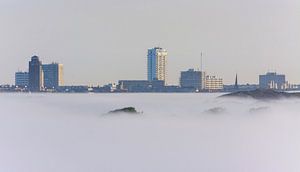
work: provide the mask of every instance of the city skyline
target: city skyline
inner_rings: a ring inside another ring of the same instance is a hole
[[[65,76],[67,85],[76,84],[103,85],[107,83],[116,82],[121,79],[146,79],[147,75],[146,67],[147,49],[156,46],[164,47],[168,52],[168,84],[178,84],[180,72],[192,68],[200,68],[200,56],[203,51],[204,71],[223,78],[225,85],[234,83],[235,74],[238,73],[240,83],[258,83],[257,75],[271,71],[286,74],[288,80],[292,83],[300,83],[300,70],[299,53],[300,37],[299,10],[300,2],[295,0],[269,0],[245,2],[236,0],[200,1],[176,1],[166,0],[162,1],[142,2],[135,0],[130,0],[130,3],[121,1],[71,1],[67,0],[63,2],[55,0],[38,2],[31,0],[24,2],[20,0],[2,0],[0,4],[1,33],[0,48],[0,59],[6,62],[1,65],[0,84],[14,84],[14,74],[18,69],[27,70],[26,63],[31,56],[36,54],[46,62],[58,61],[66,65]],[[83,70],[78,75],[77,71],[81,66]],[[151,12],[155,6],[156,13]]]
[[[168,68],[167,65],[166,61],[167,55],[168,54],[167,50],[160,47],[153,47],[155,48],[150,48],[148,49],[147,60],[147,78],[143,78],[142,80],[148,79],[147,80],[149,81],[154,80],[160,80],[164,81],[166,85],[170,85],[172,84],[168,84],[168,81],[166,76],[168,75],[166,69]],[[47,64],[43,64],[40,62],[42,66],[46,68],[47,71],[48,66],[53,69],[51,69],[51,72],[55,70],[53,70],[55,67],[57,71],[58,72],[49,74],[59,78],[55,78],[59,84],[61,86],[65,85],[64,82],[65,78],[63,76],[63,64],[62,64],[52,61],[52,62]],[[158,58],[156,59],[162,58],[164,62],[163,68],[164,68],[162,73],[157,71],[152,71],[151,66],[150,64],[154,63],[157,69],[162,64],[155,64],[158,62],[152,62],[153,57],[154,58]],[[23,70],[19,69],[14,73],[14,83],[16,83],[16,78],[18,73],[28,73],[29,75],[30,68],[25,69],[27,70],[21,69]],[[236,72],[234,83],[227,83],[223,82],[223,78],[219,78],[224,85],[232,85],[237,84],[237,74]],[[198,68],[188,68],[187,71],[193,70],[201,72],[208,73],[204,70],[202,70]],[[269,74],[275,74],[276,76],[277,71],[275,70],[268,70],[268,71],[264,73]],[[260,76],[263,74],[259,74],[258,81],[257,83],[240,83],[243,84],[260,84]],[[119,79],[114,82],[106,83],[102,84],[104,85],[111,84],[114,84],[121,80]],[[150,77],[153,75],[161,75],[163,74],[162,78]],[[179,76],[179,82],[172,85],[181,85],[181,76]],[[206,75],[206,77],[210,78],[214,78],[217,76],[213,75]],[[36,54],[30,58],[39,58]],[[179,75],[180,75],[186,70],[181,70],[183,71],[179,71]],[[201,60],[200,64],[200,68],[202,68],[202,59],[199,60]],[[92,86],[94,84],[85,84],[87,83],[81,85],[88,85]],[[300,83],[288,83],[291,84],[300,84]],[[77,85],[73,83],[71,84],[68,85]],[[52,87],[57,87],[58,85],[56,86],[49,86]],[[286,77],[285,75],[284,73],[284,77]],[[44,71],[43,74],[44,76]],[[22,76],[21,79],[22,81]]]

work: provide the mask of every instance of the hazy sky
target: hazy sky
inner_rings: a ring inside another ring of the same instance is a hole
[[[181,0],[154,0],[148,1],[136,0],[0,0],[0,83],[14,83],[14,72],[18,70],[27,70],[30,57],[37,54],[45,64],[54,61],[64,64],[66,84],[104,84],[110,82],[115,82],[119,79],[146,79],[146,61],[147,49],[156,46],[160,46],[168,50],[168,84],[178,84],[180,71],[190,68],[198,68],[200,64],[200,53],[204,51],[204,67],[208,74],[215,75],[222,77],[225,83],[234,83],[235,73],[239,73],[241,83],[257,83],[258,75],[271,70],[286,74],[289,81],[293,83],[300,83],[300,0]]]

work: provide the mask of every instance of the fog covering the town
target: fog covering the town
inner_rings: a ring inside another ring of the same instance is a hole
[[[229,172],[280,172],[284,171],[295,172],[300,171],[300,99],[269,101],[260,101],[249,99],[226,99],[215,98],[220,94],[0,94],[0,171],[13,172],[118,172],[180,172],[184,171]],[[106,114],[108,111],[132,105],[144,113],[139,115],[119,114]]]

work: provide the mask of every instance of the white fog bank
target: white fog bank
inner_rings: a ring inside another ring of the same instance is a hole
[[[216,98],[220,94],[0,94],[0,172],[158,172],[266,172],[300,172],[300,99],[283,100],[262,102],[250,99],[222,99]],[[116,115],[107,115],[109,111],[128,106],[133,106],[143,113],[139,115],[120,114]]]

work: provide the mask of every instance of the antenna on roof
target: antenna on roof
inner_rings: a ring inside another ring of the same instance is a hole
[[[201,56],[200,63],[201,61],[201,66],[200,70],[203,71],[203,52],[201,52]]]

